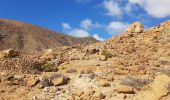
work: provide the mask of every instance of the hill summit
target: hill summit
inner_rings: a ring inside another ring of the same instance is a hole
[[[98,41],[91,37],[77,38],[70,36],[57,32],[51,31],[47,29],[37,26],[21,22],[10,20],[4,19],[0,19],[0,50],[8,49],[12,48],[13,49],[20,50],[26,52],[34,52],[41,51],[44,49],[52,48],[60,46],[71,46],[79,44],[89,44],[93,43],[98,42]]]

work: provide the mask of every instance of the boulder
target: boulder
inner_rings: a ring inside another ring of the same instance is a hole
[[[46,49],[44,53],[41,57],[42,60],[46,60],[50,61],[54,59],[55,59],[55,55],[52,49],[47,49],[47,51]]]
[[[48,78],[49,77],[44,76],[40,78],[40,82],[39,87],[40,88],[51,86],[51,84]]]
[[[75,95],[79,97],[83,94],[84,94],[84,91],[78,90],[76,90],[75,93]]]
[[[100,100],[105,98],[105,96],[100,92],[95,92],[92,97],[91,100]]]
[[[107,61],[107,57],[104,55],[100,55],[99,58],[100,61]]]
[[[51,81],[54,86],[57,86],[66,84],[68,82],[63,78],[65,77],[60,77],[55,79],[54,79]]]
[[[52,84],[52,85],[57,86],[64,85],[68,83],[69,79],[69,78],[63,75],[57,74],[53,74],[55,75],[51,75],[50,80]]]
[[[103,87],[109,87],[110,85],[108,81],[104,79],[101,79],[100,81],[100,85]]]
[[[133,87],[124,85],[119,85],[116,87],[116,91],[119,93],[129,94],[133,94],[134,92],[134,91]]]
[[[11,49],[7,49],[9,50],[4,50],[0,52],[0,58],[10,58],[15,57],[19,55],[19,52],[15,50]]]
[[[168,96],[168,93],[170,93],[170,77],[166,75],[158,75],[154,80],[153,82],[146,86],[142,88],[141,92],[139,92],[137,96],[133,99],[137,100],[162,100],[162,98]]]
[[[36,78],[32,77],[33,78],[29,78],[27,81],[27,86],[30,87],[34,87],[36,85],[38,85],[36,84],[40,81]]]
[[[144,31],[144,26],[139,22],[134,22],[133,24],[128,27],[127,32],[129,32],[140,33]]]

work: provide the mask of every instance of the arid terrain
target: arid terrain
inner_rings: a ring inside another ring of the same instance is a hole
[[[25,23],[12,20],[4,19],[0,19],[0,50],[2,50],[12,48],[21,51],[25,53],[29,53],[41,51],[44,49],[53,48],[60,46],[71,46],[79,44],[89,44],[99,42],[93,38],[89,37],[81,38],[77,38],[67,35],[57,32],[51,31],[47,29],[37,26]]]
[[[81,40],[71,37],[49,31],[41,29],[39,27],[27,25],[19,25],[23,23],[15,23],[15,30],[11,26],[12,22],[10,21],[11,25],[5,20],[0,21],[0,43],[1,47],[0,58],[0,100],[170,100],[170,28],[170,20],[145,30],[144,27],[140,22],[135,22],[129,26],[127,30],[119,35],[114,36],[110,39],[103,42],[96,42],[96,40],[91,39],[84,42]],[[43,37],[36,37],[36,31],[30,31],[28,27],[37,28],[42,32],[37,32]],[[10,31],[18,31],[14,37]],[[41,39],[45,39],[46,35],[49,36],[46,41]],[[7,38],[2,34],[7,32]],[[87,44],[89,41],[89,45],[80,45],[83,43]],[[16,30],[16,28],[20,28],[23,30]],[[62,40],[64,36],[68,39]],[[24,42],[16,42],[18,41],[22,41],[24,38]],[[22,37],[25,32],[25,38]],[[63,41],[61,43],[56,41]],[[9,27],[10,30],[6,29]],[[34,42],[36,40],[39,42]],[[40,51],[36,52],[40,49]],[[34,44],[39,43],[41,44]],[[57,44],[50,44],[55,43]]]

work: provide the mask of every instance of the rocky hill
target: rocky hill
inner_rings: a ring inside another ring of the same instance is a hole
[[[48,30],[48,29],[43,28],[29,24],[24,23],[11,20],[4,19],[0,19],[0,50],[9,49],[11,48],[27,52],[33,52],[40,51],[44,49],[52,48],[60,46],[71,46],[79,44],[89,44],[97,42],[99,42],[93,38],[89,37],[81,38],[77,38],[60,33]]]
[[[51,99],[58,100],[170,100],[170,51],[170,21],[166,21],[158,25],[145,30],[143,25],[139,22],[134,22],[125,32],[106,41],[88,45],[86,46],[82,45],[57,47],[52,49],[45,50],[38,55],[26,55],[12,49],[6,50],[0,52],[0,99],[15,100],[23,100],[28,99],[39,100],[47,100]]]

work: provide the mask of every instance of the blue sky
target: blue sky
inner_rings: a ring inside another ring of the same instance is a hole
[[[0,18],[4,18],[21,21],[29,23],[50,29],[58,32],[62,32],[72,36],[81,37],[92,36],[99,40],[104,40],[112,37],[112,35],[118,34],[124,31],[131,23],[135,21],[139,21],[144,24],[145,27],[150,27],[160,23],[166,20],[170,19],[170,0],[0,0]]]

